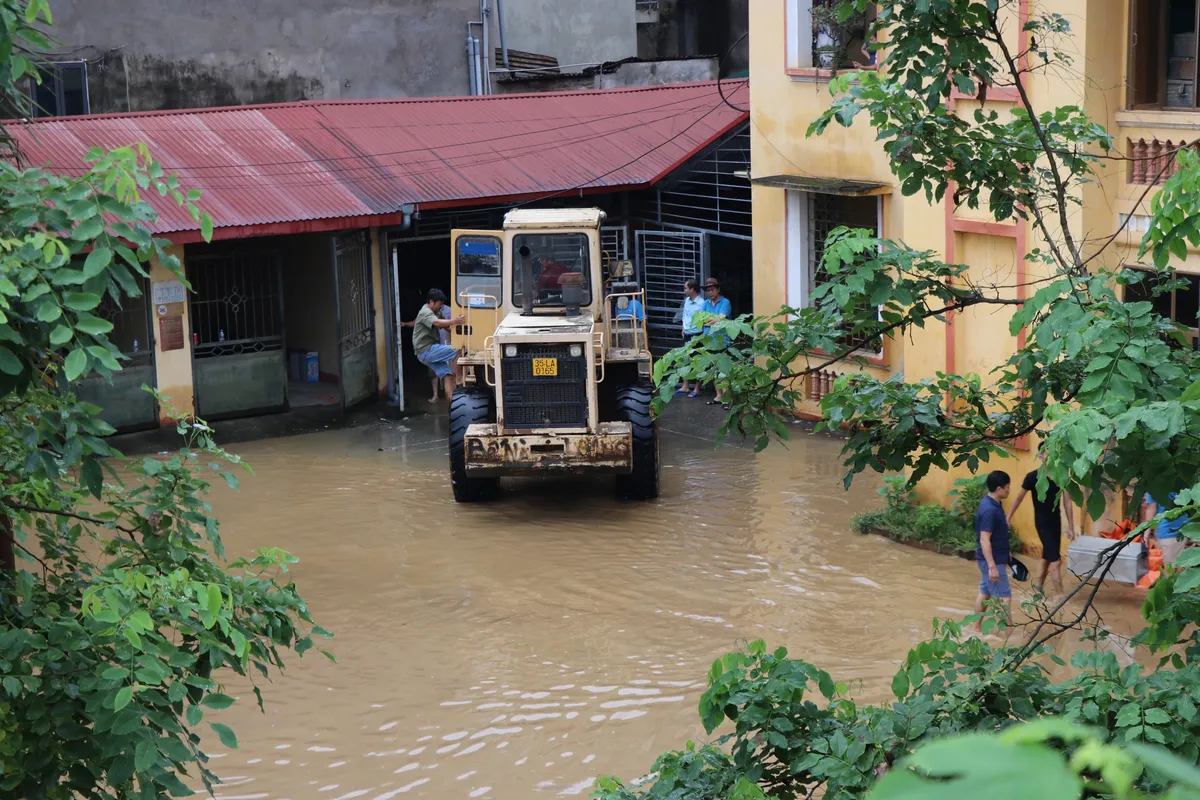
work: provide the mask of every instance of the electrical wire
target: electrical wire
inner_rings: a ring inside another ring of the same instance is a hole
[[[355,179],[354,173],[367,173],[356,177],[365,182],[384,184],[419,176],[450,172],[478,167],[584,143],[600,138],[687,116],[707,106],[709,110],[681,132],[671,136],[681,136],[714,110],[706,103],[671,114],[648,120],[644,118],[631,125],[598,133],[590,131],[576,138],[549,142],[524,143],[510,149],[489,151],[477,154],[480,158],[467,162],[461,160],[450,163],[440,156],[388,165],[370,163],[336,168],[321,168],[316,164],[311,170],[220,176],[212,176],[218,179],[245,178],[244,182],[232,183],[213,183],[200,176],[197,188],[204,190],[228,189],[233,190],[261,187],[288,189],[329,186],[332,179],[342,176]],[[316,180],[274,181],[262,179],[292,175]],[[403,173],[395,174],[380,171],[381,165],[404,168]],[[412,165],[436,165],[429,169],[409,169]],[[66,172],[86,172],[86,168],[69,168]],[[182,167],[167,167],[172,170],[187,171]],[[242,169],[251,169],[255,165],[247,164]],[[649,151],[665,145],[661,143]]]
[[[442,145],[442,149],[450,149],[542,134],[590,125],[602,121],[644,114],[651,111],[674,107],[686,103],[696,103],[697,97],[690,96],[656,106],[652,109],[641,108],[614,114],[605,114],[586,118],[554,128],[530,130],[462,142],[453,142]],[[175,171],[196,173],[201,171],[241,169],[274,166],[310,166],[317,164],[364,160],[362,155],[346,156],[326,156],[239,164],[234,162],[193,165],[172,165],[164,163],[164,168]],[[240,131],[261,136],[265,131],[261,128],[238,127],[234,128],[217,127],[185,128],[172,126],[161,129],[166,133],[185,131],[219,136],[227,131]],[[398,150],[370,153],[367,157],[376,158],[428,152],[434,148],[429,145]],[[338,126],[337,130],[359,130],[408,128],[429,129],[429,125],[407,125],[386,124],[377,126],[364,126],[345,128]],[[274,128],[281,132],[311,130],[329,133],[331,129],[325,126],[320,127]],[[446,124],[479,126],[488,123],[477,120],[466,122]],[[294,174],[310,174],[307,169]],[[542,120],[532,119],[528,121],[549,121],[552,117]],[[693,110],[700,108],[704,104],[694,106]],[[44,123],[34,123],[35,128]]]
[[[595,177],[588,181],[570,189],[566,189],[523,202],[514,206],[514,208],[520,208],[528,205],[533,202],[538,202],[582,190],[591,184],[628,167],[645,158],[673,141],[673,138],[669,138],[654,147],[626,163]],[[682,136],[710,115],[718,110],[725,104],[722,97],[722,103],[715,105],[707,112],[673,137]],[[749,80],[747,80],[742,83],[748,87]]]
[[[750,108],[742,108],[735,105],[727,99],[722,88],[722,78],[720,77],[724,70],[724,65],[734,51],[737,46],[747,39],[749,32],[748,30],[734,41],[720,61],[718,67],[717,89],[722,101],[731,108],[741,113],[750,113]]]

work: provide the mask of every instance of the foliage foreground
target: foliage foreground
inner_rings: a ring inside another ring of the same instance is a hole
[[[203,422],[181,419],[177,428],[187,445],[174,455],[133,461],[119,474],[112,465],[119,455],[102,438],[113,430],[98,418],[99,409],[76,400],[71,385],[85,379],[104,380],[119,370],[122,356],[106,335],[114,328],[101,311],[139,297],[154,260],[183,279],[179,261],[147,231],[156,214],[140,195],[151,190],[189,209],[208,239],[213,223],[194,206],[199,193],[183,193],[142,146],[92,153],[74,178],[22,167],[13,142],[0,128],[0,142],[8,149],[0,160],[0,798],[151,798],[188,795],[201,784],[210,789],[217,777],[208,770],[200,734],[210,731],[227,748],[237,747],[236,734],[215,715],[236,701],[222,690],[221,672],[264,678],[283,665],[281,649],[304,653],[324,631],[312,625],[306,606],[285,574],[296,558],[275,548],[226,564],[216,519],[205,499],[207,473],[237,486],[231,469],[245,466],[217,447]],[[0,0],[0,89],[11,109],[28,101],[22,82],[36,73],[29,54],[51,48],[43,29],[51,22],[45,0]]]
[[[1041,437],[1047,456],[1038,491],[1052,479],[1095,520],[1106,510],[1105,494],[1134,490],[1174,500],[1165,517],[1200,514],[1200,358],[1179,325],[1155,312],[1156,300],[1184,285],[1170,266],[1200,246],[1200,161],[1189,144],[1159,164],[1145,191],[1150,221],[1139,252],[1115,250],[1125,231],[1078,233],[1084,187],[1106,170],[1126,168],[1111,135],[1078,105],[1038,108],[1029,87],[1077,74],[1069,20],[1036,4],[1020,30],[1017,0],[888,0],[876,3],[879,69],[835,76],[830,106],[808,129],[811,136],[867,118],[904,194],[953,203],[1033,228],[1025,278],[1015,265],[1002,265],[984,280],[969,267],[863,230],[835,229],[825,243],[821,281],[806,307],[726,321],[656,363],[660,409],[684,379],[723,384],[732,407],[721,433],[750,437],[759,449],[788,436],[787,417],[803,398],[807,376],[840,364],[842,373],[821,400],[822,428],[845,432],[846,484],[862,471],[903,473],[914,484],[935,468],[978,471],[1020,437]],[[605,777],[594,796],[603,800],[798,798],[1122,798],[1199,796],[1200,687],[1200,548],[1189,549],[1150,589],[1143,608],[1145,627],[1131,642],[1151,668],[1120,662],[1110,647],[1076,651],[1067,680],[1051,681],[1049,641],[1079,627],[1099,643],[1104,630],[1087,627],[1095,592],[1124,542],[1113,542],[1084,582],[1056,607],[1030,607],[1036,617],[1013,646],[992,647],[949,621],[935,621],[932,637],[912,648],[893,680],[891,705],[862,705],[821,669],[757,642],[714,663],[699,710],[706,732],[728,723],[733,730],[714,742],[666,754],[637,788]],[[926,325],[972,308],[1010,315],[1013,353],[985,375],[938,373],[920,380],[873,375],[858,348],[908,347]],[[988,86],[1013,88],[1019,99],[1012,108],[985,103]],[[854,0],[841,7],[842,18],[866,10],[866,0]],[[1200,540],[1200,525],[1192,523],[1181,534]]]

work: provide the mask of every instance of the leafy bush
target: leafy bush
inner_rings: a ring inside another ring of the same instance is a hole
[[[888,508],[859,513],[852,518],[851,527],[855,532],[862,534],[878,532],[898,541],[918,541],[932,544],[939,553],[965,555],[973,554],[976,548],[974,525],[974,513],[986,491],[984,476],[957,480],[949,494],[955,498],[952,511],[936,503],[917,505],[913,502],[903,506],[901,499],[904,495],[900,488],[903,476],[888,476],[885,480],[886,486],[878,491],[888,500]],[[1014,532],[1010,540],[1010,550],[1014,553],[1021,553],[1020,539]]]
[[[913,507],[916,503],[916,497],[915,488],[903,474],[894,474],[883,477],[884,486],[877,490],[878,494],[884,497],[888,508],[894,510],[903,510]]]
[[[1172,783],[1194,781],[1200,734],[1200,668],[1192,664],[1146,673],[1141,665],[1120,666],[1114,653],[1077,651],[1071,662],[1080,674],[1064,682],[1052,683],[1042,657],[1063,664],[1045,645],[994,647],[966,633],[961,623],[935,619],[932,638],[913,647],[892,680],[893,704],[859,705],[844,684],[804,660],[790,659],[784,647],[771,652],[761,640],[714,661],[699,706],[701,722],[710,735],[728,721],[734,729],[709,744],[663,755],[655,764],[656,782],[635,789],[610,776],[597,781],[596,800],[726,800],[730,798],[803,798],[820,789],[828,800],[865,797],[882,775],[893,773],[876,787],[883,798],[1031,797],[1078,798],[1081,775],[1087,772],[1091,796],[1136,797],[1157,796]],[[982,735],[1007,728],[989,753],[1009,753],[1010,745],[1056,743],[1066,746],[1073,778],[1047,754],[1037,758],[1021,747],[990,770],[977,758],[963,758],[963,742],[979,748]],[[1035,768],[1059,779],[1032,792],[1025,770]],[[975,791],[980,780],[997,779],[996,766],[1011,791]],[[994,614],[980,617],[984,631],[1001,631],[1005,622]],[[1062,717],[1032,726],[1008,726],[1041,717]],[[1179,759],[1143,746],[1148,743],[1166,745]],[[946,754],[957,754],[959,763],[943,761]]]
[[[972,525],[974,515],[987,491],[986,484],[987,475],[976,475],[969,477],[956,479],[947,495],[953,498],[951,509],[958,516],[972,519]]]
[[[150,191],[167,198],[196,221],[203,239],[211,239],[212,220],[197,207],[198,191],[184,191],[142,145],[92,152],[66,176],[20,165],[13,139],[0,123],[0,754],[0,800],[119,800],[189,795],[201,782],[210,792],[217,781],[205,751],[214,737],[230,750],[239,744],[219,714],[236,702],[221,685],[232,673],[249,678],[261,709],[260,684],[282,668],[287,650],[301,655],[329,633],[315,626],[287,571],[297,558],[273,547],[227,563],[217,521],[206,498],[209,475],[235,487],[242,462],[217,446],[202,420],[179,419],[176,429],[186,443],[178,452],[127,462],[124,476],[112,467],[120,455],[103,437],[114,432],[94,406],[77,400],[72,387],[90,376],[111,381],[124,357],[108,336],[115,326],[100,309],[102,301],[137,307],[152,261],[186,281],[181,264],[151,232],[157,215],[143,198]],[[0,105],[27,113],[28,79],[40,80],[32,55],[53,49],[43,29],[51,22],[46,0],[0,0]]]

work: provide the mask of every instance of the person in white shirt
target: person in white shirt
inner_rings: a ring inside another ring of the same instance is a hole
[[[689,279],[685,284],[684,290],[685,296],[681,309],[682,331],[685,343],[702,333],[702,329],[694,320],[696,314],[704,310],[705,300],[701,295],[699,284],[696,279]],[[677,390],[676,394],[685,394],[691,398],[696,398],[701,385],[698,380],[693,387],[686,378],[682,386]]]

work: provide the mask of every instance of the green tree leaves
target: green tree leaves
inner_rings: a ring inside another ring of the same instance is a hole
[[[237,749],[239,745],[235,733],[227,726],[220,723],[210,723],[210,727],[218,736],[222,744],[227,747],[233,749]]]
[[[197,191],[182,192],[142,144],[93,153],[70,178],[0,159],[0,476],[0,539],[18,554],[16,569],[0,568],[0,800],[41,797],[52,800],[179,796],[193,793],[178,774],[211,790],[215,780],[201,747],[215,737],[226,747],[237,747],[236,734],[220,721],[201,731],[197,725],[234,703],[218,682],[224,669],[254,679],[282,667],[285,653],[319,634],[293,584],[278,580],[296,558],[272,548],[227,565],[217,522],[204,498],[207,474],[246,466],[216,446],[210,428],[198,419],[177,420],[186,448],[168,457],[128,463],[118,472],[106,460],[121,457],[104,439],[113,430],[96,416],[100,409],[75,399],[72,384],[94,373],[107,379],[122,368],[107,317],[141,294],[152,259],[183,278],[178,259],[146,227],[156,216],[140,195],[148,189],[173,198],[211,235],[211,220],[196,207]],[[30,94],[16,80],[34,71],[20,52],[46,52],[54,48],[37,26],[50,22],[45,0],[0,0],[0,88],[10,106],[26,107]],[[0,132],[0,148],[11,141]]]

